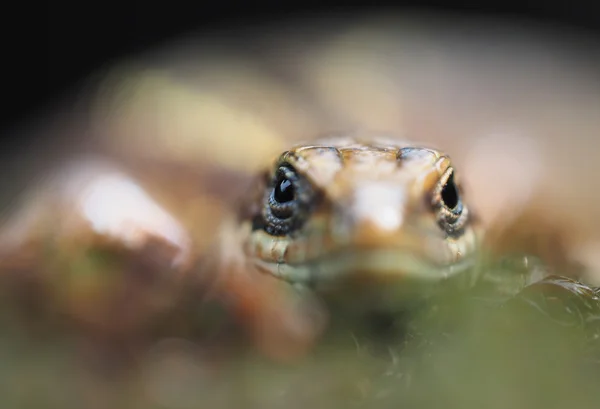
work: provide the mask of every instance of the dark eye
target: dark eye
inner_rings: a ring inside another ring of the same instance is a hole
[[[274,198],[277,202],[282,203],[286,203],[294,200],[295,196],[295,191],[294,186],[292,181],[284,176],[277,180],[274,192]]]
[[[451,167],[441,179],[437,188],[434,194],[433,202],[433,206],[437,213],[438,224],[448,234],[454,236],[461,234],[465,225],[468,220],[468,212],[461,199],[460,191],[454,179],[454,172]]]
[[[457,188],[454,182],[454,172],[449,177],[447,181],[443,186],[441,192],[441,199],[444,205],[451,210],[455,210],[459,203],[459,196]]]
[[[262,226],[267,233],[278,236],[287,234],[299,228],[306,219],[311,207],[313,203],[313,196],[311,187],[309,182],[298,174],[292,166],[285,164],[278,167],[272,180],[265,193],[265,199],[262,214],[263,221]]]

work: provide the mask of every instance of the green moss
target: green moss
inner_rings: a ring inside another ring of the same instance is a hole
[[[599,398],[598,333],[594,310],[586,310],[568,297],[561,299],[554,294],[555,307],[571,317],[583,316],[582,320],[554,320],[539,308],[546,294],[541,292],[538,299],[529,296],[507,303],[475,293],[457,292],[444,295],[398,318],[392,330],[385,332],[368,325],[357,326],[357,321],[338,320],[311,354],[295,364],[276,364],[248,351],[236,349],[241,343],[229,342],[211,333],[207,340],[190,329],[189,341],[157,354],[155,347],[119,368],[119,356],[85,349],[81,340],[57,336],[54,342],[25,335],[15,326],[4,325],[0,342],[0,407],[87,408],[86,402],[101,400],[112,407],[143,408],[291,408],[438,408],[451,409],[508,408],[538,409],[596,407]],[[74,269],[80,274],[118,270],[121,260],[110,252],[93,251],[88,253]],[[206,311],[205,322],[224,319],[222,309],[216,309],[215,316]],[[190,314],[189,326],[196,325],[203,315]],[[97,363],[113,362],[109,373]],[[364,315],[365,320],[375,320],[374,316]]]

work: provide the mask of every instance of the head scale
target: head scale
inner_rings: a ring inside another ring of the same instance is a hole
[[[463,190],[458,176],[449,157],[435,150],[400,141],[371,138],[366,139],[341,137],[325,139],[295,147],[281,154],[262,176],[254,190],[254,199],[246,202],[240,223],[246,231],[244,249],[247,258],[262,271],[288,281],[322,288],[344,282],[384,281],[434,283],[460,275],[470,268],[476,248],[476,237],[472,215],[463,199]]]

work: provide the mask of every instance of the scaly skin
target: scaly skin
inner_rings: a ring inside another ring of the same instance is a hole
[[[325,311],[321,310],[320,319],[312,322],[292,308],[286,309],[286,297],[276,301],[269,294],[282,294],[286,285],[296,288],[300,299],[308,297],[313,308],[321,305],[312,296],[342,304],[353,311],[410,308],[409,302],[424,299],[447,288],[457,289],[491,297],[493,304],[498,305],[531,284],[549,275],[551,271],[530,256],[512,260],[510,266],[490,264],[482,244],[483,232],[467,201],[460,182],[460,175],[446,154],[410,142],[361,135],[349,137],[334,137],[296,146],[284,152],[258,177],[249,194],[241,202],[237,220],[231,220],[222,227],[216,251],[220,250],[224,292],[248,294],[246,288],[258,279],[268,281],[264,276],[275,278],[283,284],[269,283],[275,289],[263,297],[273,302],[243,303],[241,309],[254,318],[249,320],[268,352],[276,350],[268,335],[258,330],[265,321],[285,324],[276,327],[280,334],[294,334],[286,344],[286,352],[302,350],[312,343],[323,328]],[[568,291],[571,280],[565,278],[545,279]],[[295,332],[285,330],[296,325]]]
[[[351,303],[365,303],[387,307],[425,296],[445,283],[458,284],[459,288],[469,288],[476,282],[478,271],[476,267],[480,234],[477,222],[464,199],[459,175],[448,156],[438,151],[408,142],[369,136],[327,138],[297,146],[281,154],[257,179],[242,202],[237,220],[229,220],[223,227],[214,253],[220,254],[216,263],[221,266],[220,280],[223,291],[237,294],[234,298],[242,299],[253,279],[247,278],[245,284],[240,283],[241,277],[251,276],[266,281],[272,277],[273,295],[285,291],[302,299],[316,294],[349,297]],[[310,342],[322,328],[323,317],[312,323],[295,314],[287,314],[282,302],[270,302],[265,305],[277,306],[278,321],[298,324],[296,339]],[[252,304],[256,326],[273,320],[268,313],[259,312],[258,303],[245,302],[240,309],[248,313]],[[299,288],[298,293],[280,288]],[[311,297],[310,303],[315,307],[319,304]],[[294,350],[288,342],[287,351]],[[262,340],[269,338],[261,333]]]
[[[156,317],[172,310],[183,300],[197,306],[212,300],[235,310],[238,321],[248,328],[259,348],[272,357],[284,359],[301,355],[318,339],[326,324],[328,309],[323,302],[333,300],[351,308],[405,308],[408,301],[421,300],[447,286],[467,290],[483,282],[507,295],[513,295],[532,281],[528,270],[514,277],[504,271],[483,271],[480,266],[482,232],[462,188],[460,174],[446,154],[413,143],[367,135],[324,138],[283,152],[261,173],[240,200],[238,209],[223,221],[209,250],[198,263],[191,232],[152,200],[132,178],[114,166],[101,162],[72,172],[45,186],[45,192],[35,199],[4,227],[2,234],[2,270],[8,295],[25,284],[24,297],[43,310],[43,302],[51,303],[60,314],[66,313],[94,336],[125,339],[133,333],[140,337]]]

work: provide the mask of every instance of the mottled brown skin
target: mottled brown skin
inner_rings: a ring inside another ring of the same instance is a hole
[[[223,240],[216,245],[221,251],[220,265],[231,273],[219,277],[231,277],[225,291],[235,288],[238,294],[252,294],[254,302],[243,304],[242,310],[250,317],[247,321],[267,352],[277,351],[276,345],[286,345],[277,353],[279,357],[293,355],[309,347],[323,329],[328,314],[320,302],[334,294],[350,309],[364,303],[366,307],[403,308],[405,300],[423,299],[448,283],[462,291],[475,287],[487,294],[487,287],[501,300],[509,299],[526,287],[525,295],[552,286],[563,289],[565,294],[584,286],[564,277],[547,277],[554,272],[567,273],[559,269],[566,264],[541,265],[527,254],[517,254],[510,267],[494,267],[494,261],[503,257],[488,246],[498,241],[498,234],[485,242],[483,233],[466,200],[460,181],[460,176],[447,156],[433,149],[418,146],[410,142],[359,135],[324,139],[297,146],[279,155],[257,180],[242,203],[237,220],[225,224],[221,230]],[[292,180],[295,190],[291,202],[299,202],[281,218],[273,214],[283,210],[272,200],[279,184]],[[443,189],[453,182],[461,205],[460,212],[453,214]],[[554,260],[567,260],[565,249],[555,248]],[[263,297],[247,288],[259,280],[265,284],[253,289],[264,289]],[[288,301],[301,299],[312,315]],[[291,334],[285,343],[279,337],[283,334]],[[594,299],[584,296],[593,306],[599,303]],[[294,294],[288,287],[299,290]],[[544,253],[534,250],[533,255]]]
[[[189,212],[184,225],[162,208],[132,178],[113,164],[78,169],[47,185],[2,229],[2,266],[5,294],[21,296],[42,312],[49,303],[57,316],[69,316],[78,328],[98,339],[105,338],[120,340],[145,336],[162,317],[167,332],[187,325],[182,306],[201,309],[210,304],[223,306],[250,333],[259,349],[275,359],[289,359],[305,353],[319,337],[328,320],[324,300],[333,295],[352,308],[360,305],[395,308],[406,299],[424,298],[447,282],[467,290],[484,278],[495,287],[506,286],[508,295],[517,292],[528,281],[487,274],[479,269],[481,231],[466,200],[459,174],[446,154],[409,142],[368,135],[355,135],[322,139],[291,148],[278,156],[260,173],[236,203],[230,196],[240,188],[227,189],[223,207],[215,200],[223,186],[213,180],[206,189],[198,188],[196,196],[182,186],[170,188]],[[100,190],[103,194],[90,197],[90,191]],[[105,206],[95,206],[110,197]],[[204,180],[213,174],[204,171]]]
[[[220,268],[218,287],[238,301],[242,313],[268,351],[275,351],[273,337],[291,334],[283,352],[301,351],[311,344],[323,328],[327,314],[314,294],[371,294],[362,302],[387,304],[407,298],[423,297],[442,282],[456,282],[466,289],[476,281],[477,225],[462,197],[460,177],[447,156],[433,149],[417,146],[412,142],[368,136],[328,138],[297,146],[281,154],[257,179],[241,203],[237,219],[227,221],[222,227],[215,248]],[[282,170],[292,182],[294,193],[287,209],[273,202],[274,190],[281,181]],[[451,183],[456,190],[457,202],[454,211],[444,201],[442,189]],[[264,298],[249,289],[264,289]],[[267,328],[276,332],[269,335],[261,332]]]
[[[245,257],[254,260],[257,268],[291,282],[304,282],[316,286],[328,281],[342,281],[360,271],[344,268],[336,276],[328,277],[330,272],[325,271],[320,274],[315,270],[331,257],[345,257],[352,254],[363,256],[382,250],[393,256],[408,254],[429,267],[427,271],[411,271],[408,265],[365,264],[363,277],[432,279],[434,282],[454,275],[444,268],[467,262],[476,254],[478,233],[468,206],[462,199],[463,193],[458,175],[447,156],[433,149],[417,147],[412,143],[372,137],[341,137],[321,140],[294,148],[281,154],[260,179],[255,190],[260,193],[246,202],[238,222],[245,235],[243,244]],[[293,169],[293,177],[298,177],[295,199],[298,209],[288,219],[274,217],[270,202],[273,190],[277,188],[277,171],[283,167]],[[456,214],[443,202],[442,189],[451,183],[456,191]],[[291,219],[293,227],[282,229],[280,225]]]

